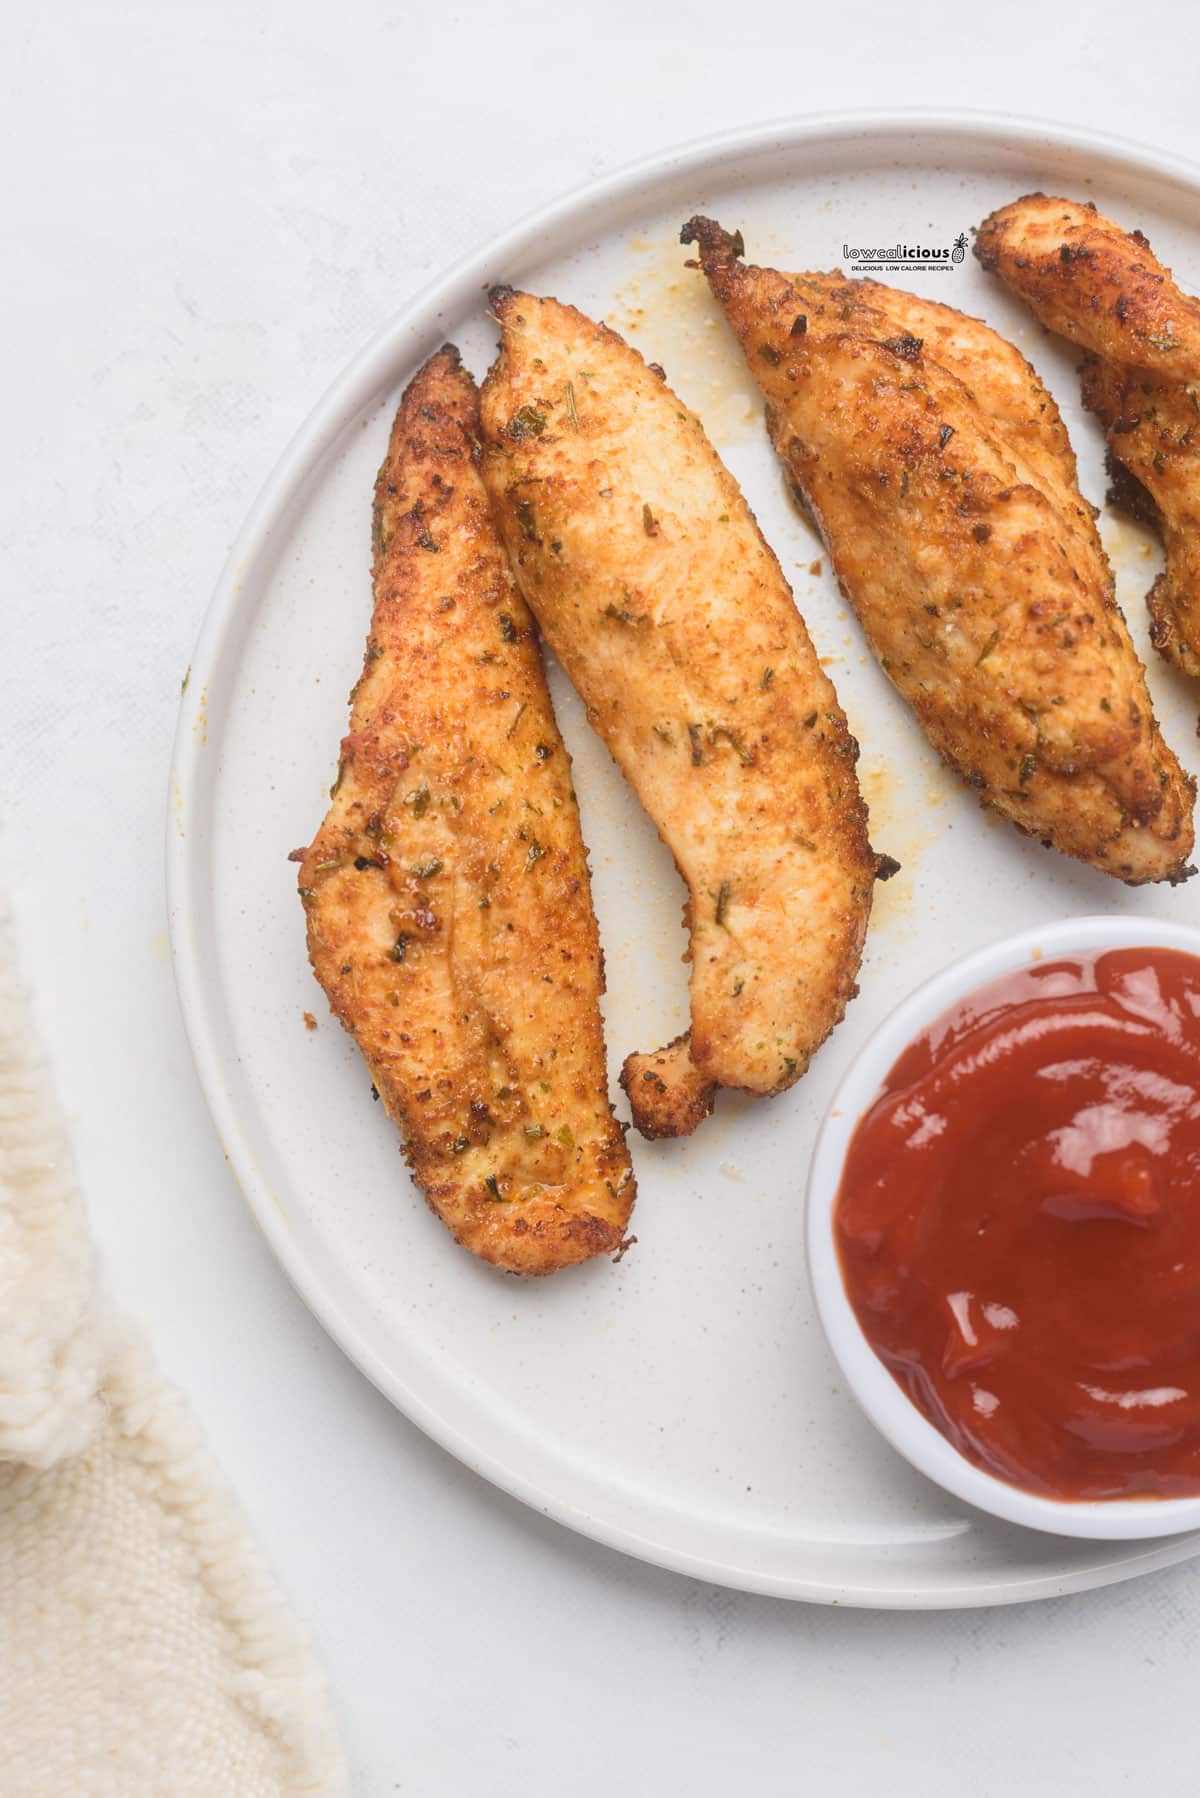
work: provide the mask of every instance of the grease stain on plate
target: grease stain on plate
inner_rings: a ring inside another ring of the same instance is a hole
[[[900,864],[899,870],[889,881],[876,883],[870,926],[872,933],[889,932],[903,940],[912,936],[916,928],[914,913],[920,865],[942,827],[936,815],[952,796],[954,778],[937,762],[931,760],[915,780],[902,776],[882,755],[864,758],[859,765],[859,782],[868,807],[871,843],[877,852],[893,856]]]
[[[1136,573],[1140,579],[1145,573],[1144,563],[1159,552],[1158,538],[1153,530],[1123,513],[1106,511],[1099,522],[1100,533],[1104,549],[1117,574],[1124,572]]]
[[[684,266],[687,252],[673,239],[651,245],[635,238],[628,247],[648,256],[647,264],[623,283],[606,315],[606,322],[634,345],[647,360],[661,364],[671,387],[699,417],[712,443],[719,448],[747,441],[761,428],[761,403],[741,353],[700,275]]]

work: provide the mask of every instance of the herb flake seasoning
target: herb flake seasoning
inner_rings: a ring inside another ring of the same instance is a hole
[[[710,731],[710,741],[715,742],[723,738],[729,744],[742,764],[748,766],[756,764],[756,757],[754,751],[748,748],[742,738],[728,727],[720,726]]]
[[[511,440],[520,441],[531,436],[540,437],[546,428],[547,416],[532,405],[523,405],[505,426],[505,433]]]
[[[907,333],[897,337],[883,340],[882,346],[905,361],[915,361],[921,354],[923,347],[923,340]]]

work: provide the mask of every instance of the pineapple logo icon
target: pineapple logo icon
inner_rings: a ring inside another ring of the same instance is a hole
[[[964,261],[967,243],[966,233],[960,233],[954,243],[951,255],[951,261],[955,264],[960,264]]]

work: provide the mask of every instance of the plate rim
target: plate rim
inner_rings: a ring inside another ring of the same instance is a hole
[[[461,257],[422,286],[372,337],[329,385],[289,439],[251,506],[224,562],[204,616],[182,692],[170,767],[166,812],[166,897],[174,976],[191,1056],[220,1145],[245,1201],[275,1258],[303,1302],[345,1355],[401,1413],[462,1464],[528,1507],[597,1542],[675,1573],[766,1596],[866,1609],[935,1610],[986,1607],[1065,1595],[1123,1581],[1200,1555],[1200,1534],[1129,1547],[1131,1552],[1071,1570],[930,1588],[823,1580],[749,1568],[642,1534],[525,1474],[442,1413],[376,1355],[311,1266],[255,1163],[225,1081],[212,1002],[207,993],[195,926],[209,864],[193,850],[194,832],[187,827],[207,776],[201,770],[208,691],[227,639],[239,622],[244,571],[267,549],[274,522],[284,516],[348,422],[377,392],[379,381],[406,346],[415,360],[431,347],[439,312],[585,209],[619,201],[673,177],[699,173],[729,160],[857,136],[884,141],[922,131],[977,145],[981,139],[1103,156],[1135,172],[1184,187],[1200,198],[1200,163],[1116,135],[1049,120],[977,110],[916,107],[819,112],[738,127],[662,148],[564,192]]]

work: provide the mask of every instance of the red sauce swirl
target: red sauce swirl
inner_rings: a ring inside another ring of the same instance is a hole
[[[1063,1500],[1200,1495],[1200,958],[1163,948],[1135,948],[1037,964],[982,988],[942,1017],[905,1050],[851,1140],[834,1217],[846,1292],[869,1343],[914,1403],[968,1460],[1028,1491]]]

